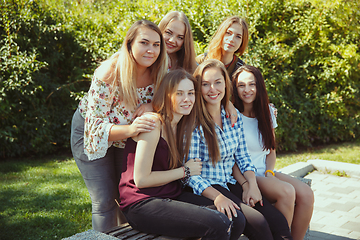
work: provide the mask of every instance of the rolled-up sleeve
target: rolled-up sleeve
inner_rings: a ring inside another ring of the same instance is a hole
[[[202,161],[204,161],[205,160],[203,154],[200,150],[201,146],[201,133],[200,129],[196,128],[193,132],[192,135],[191,144],[189,152],[188,159],[186,160],[198,158]],[[200,175],[196,175],[198,176],[191,176],[188,184],[193,190],[195,194],[200,195],[206,188],[211,186],[211,182],[205,179]],[[202,171],[202,175],[205,174],[205,170],[203,167]]]

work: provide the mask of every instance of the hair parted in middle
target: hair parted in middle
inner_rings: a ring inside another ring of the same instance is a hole
[[[176,20],[180,21],[180,22],[184,23],[185,27],[185,33],[184,40],[183,44],[181,48],[177,53],[178,62],[179,66],[183,68],[190,73],[193,73],[197,65],[195,59],[196,55],[194,47],[194,43],[193,39],[192,30],[188,19],[184,13],[182,12],[176,11],[172,11],[168,13],[167,13],[159,23],[159,27],[162,33],[164,32],[167,26],[171,21]]]
[[[197,105],[199,108],[198,120],[197,125],[203,126],[204,136],[208,146],[209,152],[210,157],[214,166],[220,159],[220,152],[217,140],[215,129],[215,123],[210,114],[207,110],[205,101],[202,94],[198,94],[200,95],[200,104]],[[221,61],[214,59],[206,60],[199,65],[195,71],[194,75],[197,80],[198,88],[201,93],[201,91],[202,82],[203,76],[205,71],[211,68],[215,68],[219,70],[224,77],[225,85],[225,94],[221,102],[222,106],[226,109],[228,106],[230,100],[230,96],[232,91],[232,87],[231,82],[226,69],[224,65]]]
[[[167,71],[168,65],[168,61],[166,51],[166,47],[159,27],[154,23],[147,20],[139,20],[132,25],[127,32],[120,50],[114,54],[108,59],[103,62],[102,65],[108,65],[110,69],[107,82],[112,85],[112,90],[117,88],[118,92],[117,95],[120,96],[123,101],[131,107],[135,109],[138,103],[138,99],[136,81],[137,66],[132,51],[131,46],[139,31],[144,28],[150,29],[159,34],[161,43],[159,56],[150,68],[150,76],[154,84],[156,92],[157,87]],[[111,92],[114,96],[115,91]]]
[[[160,115],[161,122],[165,125],[165,133],[168,142],[170,153],[170,162],[169,166],[171,170],[182,165],[184,159],[186,160],[188,155],[191,139],[191,134],[195,127],[197,112],[198,107],[195,106],[199,103],[199,94],[197,80],[189,73],[183,69],[176,69],[166,74],[154,96],[152,103],[154,111]],[[176,92],[180,82],[185,79],[188,79],[193,82],[195,93],[195,102],[192,110],[189,115],[184,115],[178,123],[176,135],[175,137],[172,129],[171,122],[173,119],[173,106],[172,97]]]
[[[242,39],[242,43],[235,53],[236,55],[241,56],[245,51],[248,45],[249,37],[248,29],[248,25],[245,20],[237,16],[233,16],[225,19],[219,26],[213,37],[210,42],[208,48],[208,53],[206,57],[206,59],[216,59],[221,61],[222,57],[222,50],[223,40],[226,33],[229,27],[234,23],[238,23],[242,26],[243,32]]]
[[[264,149],[275,149],[276,143],[272,125],[272,121],[270,112],[269,107],[269,100],[264,79],[259,69],[253,66],[248,65],[244,65],[235,71],[232,77],[232,84],[233,90],[232,101],[234,105],[240,112],[244,112],[244,106],[242,101],[240,98],[237,90],[238,78],[241,73],[245,71],[253,74],[255,78],[256,82],[256,95],[255,99],[253,103],[253,110],[255,117],[258,121],[258,128],[262,138]]]

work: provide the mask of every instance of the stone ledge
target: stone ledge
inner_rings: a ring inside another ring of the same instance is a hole
[[[337,171],[344,172],[352,177],[355,177],[360,178],[360,165],[356,164],[347,163],[332,161],[316,159],[312,159],[314,160],[308,160],[307,163],[311,164],[315,169],[326,172],[326,171],[330,171],[332,172]]]
[[[63,239],[65,240],[85,240],[83,239],[90,240],[118,240],[118,238],[102,233],[91,229],[92,230],[85,231],[87,232],[78,233],[70,237],[66,238]]]

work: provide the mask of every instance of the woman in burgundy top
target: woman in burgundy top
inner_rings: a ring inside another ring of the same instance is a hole
[[[245,219],[236,225],[224,214],[212,209],[191,204],[204,201],[200,197],[188,192],[183,192],[180,180],[186,182],[190,176],[201,174],[201,162],[192,159],[182,166],[182,161],[189,151],[191,135],[196,119],[197,106],[192,110],[197,97],[195,78],[184,70],[173,70],[165,76],[153,98],[153,108],[158,113],[147,113],[157,122],[154,131],[141,133],[137,136],[128,139],[124,152],[127,161],[124,161],[119,189],[121,198],[120,208],[124,213],[129,223],[133,228],[144,232],[179,237],[195,237],[204,239],[238,239],[240,236],[232,236],[231,229],[235,227],[241,233],[245,225]]]

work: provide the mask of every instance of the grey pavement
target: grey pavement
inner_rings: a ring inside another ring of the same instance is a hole
[[[282,172],[302,177],[306,174],[305,178],[312,179],[311,186],[315,196],[315,201],[312,219],[310,225],[309,240],[342,240],[355,239],[360,240],[360,165],[351,164],[320,160],[310,160],[306,163],[295,164],[286,168],[282,169]],[[326,172],[333,171],[345,172],[350,177],[341,177],[331,174],[326,174]],[[306,173],[311,172],[310,175]]]

